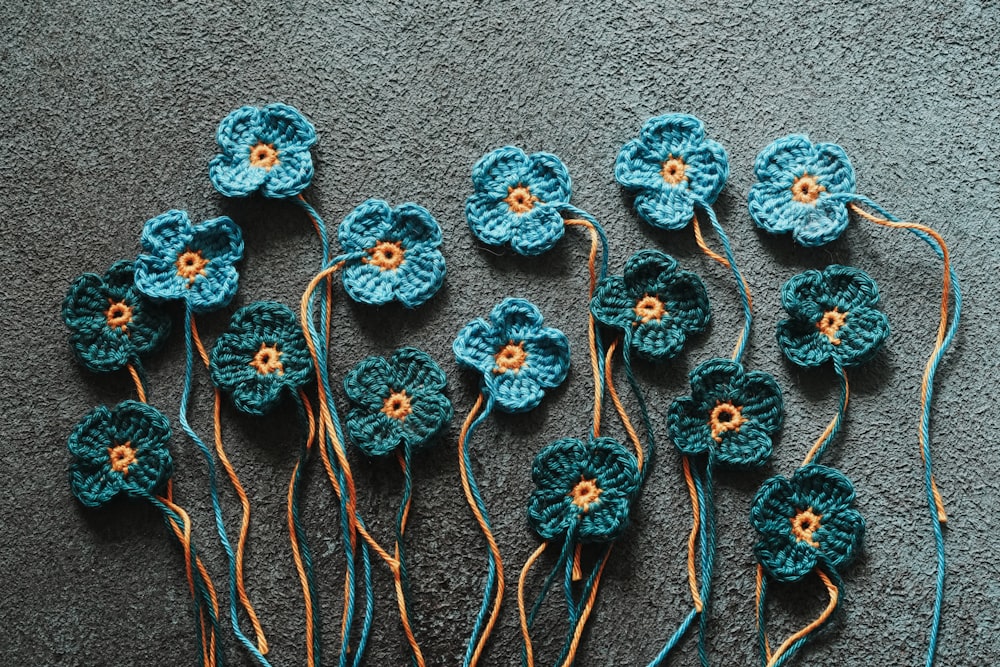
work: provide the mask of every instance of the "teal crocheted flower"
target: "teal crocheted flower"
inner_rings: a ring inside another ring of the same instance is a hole
[[[109,372],[118,370],[159,349],[169,333],[172,324],[169,316],[136,289],[134,282],[134,264],[130,261],[121,260],[111,266],[103,276],[86,272],[73,282],[64,300],[62,310],[63,320],[71,332],[70,341],[76,357],[85,367],[94,372]]]
[[[345,393],[354,405],[347,418],[347,429],[353,441],[369,456],[380,456],[391,453],[400,447],[417,448],[428,444],[450,421],[453,415],[452,404],[443,392],[446,385],[446,375],[431,357],[419,349],[408,347],[397,350],[389,359],[373,356],[362,361],[353,368],[344,380]]]
[[[715,201],[724,186],[728,176],[728,159],[723,146],[705,136],[704,123],[693,116],[681,114],[668,114],[648,119],[642,128],[639,137],[625,144],[616,159],[615,178],[622,186],[637,193],[634,205],[640,216],[654,227],[671,230],[682,229],[693,219],[696,205],[708,207]]]
[[[209,166],[209,176],[216,189],[226,197],[245,197],[258,191],[268,198],[288,198],[296,196],[309,185],[314,173],[310,150],[317,140],[314,126],[294,108],[286,104],[274,103],[260,108],[245,106],[234,111],[221,121],[216,136],[221,152],[212,159]]]
[[[84,506],[95,507],[103,505],[119,494],[136,497],[142,497],[154,493],[172,476],[173,466],[168,444],[171,434],[169,420],[159,411],[144,403],[127,400],[111,408],[101,406],[93,409],[77,424],[68,440],[68,448],[73,458],[70,467],[70,483],[73,494]]]
[[[889,335],[889,322],[885,314],[875,308],[880,300],[876,283],[864,272],[854,268],[840,265],[830,265],[822,271],[809,270],[793,277],[784,285],[782,292],[782,304],[791,317],[778,323],[777,340],[783,352],[792,362],[805,367],[815,367],[831,360],[845,368],[860,365],[872,357]]]
[[[244,246],[240,228],[229,218],[224,216],[193,225],[185,211],[171,210],[146,222],[142,233],[141,244],[143,251],[135,262],[135,283],[138,289],[149,297],[160,300],[184,300],[193,313],[207,312],[228,305],[238,288],[238,273],[234,264],[242,258]]]
[[[571,438],[558,440],[541,450],[534,460],[532,475],[536,488],[529,498],[528,519],[533,529],[545,540],[566,536],[584,543],[610,542],[619,537],[627,527],[631,503],[638,489],[640,474],[635,456],[621,444],[611,438],[601,437],[587,443]]]
[[[676,262],[671,256],[655,250],[644,250],[633,255],[626,263],[623,276],[608,276],[599,283],[590,304],[591,311],[596,319],[607,326],[623,331],[627,342],[643,357],[656,361],[670,359],[679,353],[688,337],[705,329],[710,318],[710,308],[706,289],[699,277],[693,273],[679,270]]]
[[[349,263],[343,273],[343,284],[350,297],[356,301],[373,305],[381,305],[395,300],[410,308],[419,306],[438,292],[445,275],[445,260],[439,249],[441,242],[441,231],[437,222],[425,208],[413,203],[405,203],[394,208],[382,200],[370,199],[355,208],[339,226],[338,235],[341,246],[345,253],[362,255],[360,262]]]
[[[252,415],[264,415],[279,403],[286,392],[293,394],[310,382],[313,374],[312,360],[303,334],[295,314],[283,304],[272,302],[256,302],[238,310],[232,317],[228,330],[217,341],[212,351],[210,367],[213,383],[228,393],[239,410]]]
[[[759,227],[773,234],[791,232],[795,240],[803,246],[814,247],[824,245],[838,238],[848,224],[847,204],[855,192],[855,177],[853,168],[845,152],[840,146],[830,143],[812,144],[805,136],[791,135],[775,140],[757,156],[754,169],[758,182],[751,188],[748,198],[751,217]]]
[[[509,245],[518,255],[540,255],[552,248],[564,234],[564,223],[558,206],[569,203],[571,195],[571,178],[566,168],[556,155],[541,152],[528,155],[518,147],[506,146],[488,153],[477,161],[472,170],[474,192],[466,201],[466,219],[473,234],[484,243],[495,246]]]
[[[789,478],[778,476],[768,479],[757,492],[751,508],[751,523],[761,537],[754,549],[757,559],[771,577],[782,582],[793,582],[802,578],[819,565],[837,571],[849,564],[862,548],[865,524],[862,516],[851,507],[855,497],[854,489],[848,478],[838,471],[824,466],[810,464],[799,469]]]
[[[478,371],[481,375],[481,390],[494,399],[502,410],[514,413],[530,410],[539,404],[548,388],[554,388],[563,382],[569,369],[570,357],[569,342],[560,330],[543,326],[543,318],[537,307],[524,299],[508,298],[493,308],[488,322],[481,318],[472,321],[460,331],[452,345],[458,364]]]
[[[681,453],[688,455],[711,453],[721,463],[735,467],[755,467],[765,464],[772,452],[772,435],[780,429],[783,419],[783,400],[779,386],[769,374],[758,371],[746,372],[741,364],[727,359],[715,358],[702,363],[690,373],[691,395],[676,399],[669,408],[667,418],[668,431],[674,444]]]

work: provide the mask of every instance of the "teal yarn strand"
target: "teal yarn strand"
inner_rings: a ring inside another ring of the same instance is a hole
[[[301,523],[300,514],[301,499],[302,493],[301,482],[304,470],[310,458],[305,438],[299,448],[298,462],[292,481],[291,511],[294,531],[306,577],[306,585],[310,601],[310,609],[314,625],[313,640],[313,657],[317,666],[322,664],[321,654],[322,650],[320,606],[317,599],[315,577],[312,558],[304,528]],[[305,408],[299,395],[295,394],[294,400],[301,423],[305,428],[308,421],[306,415]]]
[[[734,360],[741,363],[749,338],[752,326],[752,312],[751,305],[747,291],[744,287],[745,282],[736,262],[729,239],[721,225],[718,221],[715,213],[711,206],[704,202],[699,202],[699,206],[705,211],[709,218],[712,227],[719,238],[726,258],[729,263],[732,274],[736,282],[744,315],[744,324],[739,344],[735,352]]]
[[[409,444],[404,444],[402,448],[403,456],[403,463],[402,470],[404,481],[403,492],[396,519],[396,539],[395,543],[402,590],[402,598],[407,617],[412,619],[410,604],[410,587],[406,561],[404,539],[404,520],[409,502],[412,496],[412,481],[411,466],[412,452]],[[414,666],[418,664],[417,653],[411,648],[411,661]]]
[[[711,450],[708,455],[702,480],[699,486],[696,480],[696,488],[700,488],[700,510],[702,517],[700,528],[702,534],[700,542],[701,546],[701,559],[700,563],[702,582],[700,591],[703,607],[699,617],[699,627],[697,648],[700,662],[703,667],[708,667],[709,663],[706,644],[711,594],[717,542],[715,523],[716,516],[714,501],[713,480],[714,454]]]
[[[834,613],[810,633],[793,642],[784,653],[777,658],[769,667],[782,667],[792,659],[802,647],[806,644],[833,619],[843,599],[843,582],[839,575],[834,568],[823,568],[823,570],[840,592]],[[760,665],[764,667],[768,665],[767,652],[767,633],[765,615],[766,607],[767,575],[761,579],[761,589],[757,609],[759,622],[757,631]]]
[[[560,555],[547,577],[537,598],[527,618],[527,625],[529,632],[533,626],[535,618],[546,598],[551,587],[559,573],[563,568],[565,562],[572,550],[573,545],[567,540],[563,543],[563,547],[560,551]],[[527,648],[522,635],[522,666],[527,667]]]
[[[630,332],[626,331],[622,347],[623,361],[627,381],[631,391],[639,407],[640,415],[646,434],[645,460],[639,474],[639,489],[641,490],[649,470],[654,463],[656,452],[656,445],[655,434],[644,395],[634,375],[631,356],[632,345]]]
[[[841,430],[847,406],[848,398],[848,384],[845,370],[838,361],[834,358],[833,363],[835,371],[838,377],[840,388],[840,397],[838,411],[833,421],[833,426],[830,431],[817,449],[810,462],[818,464],[823,455]]]

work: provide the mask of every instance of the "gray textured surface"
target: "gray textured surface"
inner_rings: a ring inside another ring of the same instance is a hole
[[[128,505],[87,513],[73,501],[67,488],[65,438],[90,406],[129,397],[127,377],[94,378],[73,364],[57,307],[72,277],[136,254],[142,222],[170,207],[187,208],[196,219],[228,213],[244,227],[248,250],[235,307],[263,297],[295,303],[319,259],[308,221],[290,204],[225,202],[205,177],[217,121],[236,105],[281,100],[298,106],[319,128],[318,171],[309,195],[331,225],[367,196],[425,204],[444,227],[449,276],[444,291],[418,313],[357,307],[337,293],[336,375],[367,354],[416,343],[443,361],[459,416],[471,406],[475,380],[454,368],[449,344],[458,327],[506,294],[530,298],[570,337],[577,356],[569,384],[527,417],[490,419],[473,443],[475,464],[512,578],[536,542],[523,517],[532,455],[551,438],[585,433],[589,392],[583,320],[586,239],[574,230],[542,261],[498,256],[475,245],[461,216],[472,162],[505,142],[560,155],[574,176],[575,202],[607,226],[614,270],[638,247],[661,247],[704,276],[713,299],[715,323],[678,361],[641,377],[659,411],[685,388],[685,372],[700,359],[728,351],[738,326],[737,302],[728,276],[701,257],[687,233],[655,234],[638,221],[612,177],[613,156],[649,116],[669,110],[694,113],[729,151],[733,175],[717,206],[755,293],[758,315],[748,363],[776,374],[787,395],[787,422],[769,472],[789,472],[835,408],[835,382],[830,371],[798,372],[782,361],[773,339],[780,283],[804,268],[836,261],[864,268],[879,282],[894,332],[884,352],[855,375],[846,435],[828,459],[854,478],[869,527],[867,555],[849,572],[842,621],[803,654],[798,664],[922,664],[932,592],[932,542],[921,487],[914,426],[919,373],[932,336],[939,266],[927,249],[907,235],[857,223],[827,249],[807,251],[755,231],[743,206],[756,152],[774,137],[797,130],[844,145],[857,167],[859,188],[895,212],[935,224],[951,244],[967,295],[964,327],[941,372],[933,427],[940,481],[951,515],[947,539],[950,564],[939,665],[1000,663],[995,509],[998,502],[996,295],[1000,211],[998,9],[993,2],[751,3],[747,7],[684,1],[654,6],[601,0],[573,7],[550,0],[497,6],[447,1],[330,6],[325,3],[128,3],[114,9],[83,3],[3,3],[0,75],[2,99],[2,305],[9,318],[2,347],[4,419],[0,423],[0,664],[153,666],[196,662],[182,558],[152,510]],[[606,576],[579,664],[645,664],[688,609],[683,552],[689,512],[675,455],[666,446]],[[454,426],[444,445],[416,459],[414,512],[408,536],[414,587],[414,626],[432,665],[457,665],[479,596],[485,548],[459,491]],[[262,423],[229,410],[225,414],[228,449],[254,499],[248,583],[280,666],[303,663],[302,607],[284,529],[283,498],[297,443],[290,410]],[[753,665],[751,532],[746,509],[764,474],[722,477],[718,488],[719,556],[710,643],[714,664]],[[307,524],[317,560],[328,653],[337,633],[342,560],[333,495],[315,468],[308,484]],[[196,521],[196,535],[220,584],[224,568],[211,526],[203,461],[185,438],[176,437],[177,496]],[[388,538],[400,488],[396,472],[355,460],[364,510],[378,535]],[[405,652],[384,570],[380,570],[378,620],[367,665],[403,665]],[[174,415],[180,392],[182,341],[176,337],[150,365],[153,403]],[[771,617],[782,635],[817,613],[821,595],[775,594]],[[512,666],[519,652],[515,604],[508,598],[487,662]],[[551,658],[562,636],[561,609],[553,605],[536,626],[540,654]],[[203,433],[210,428],[208,384],[201,375],[193,419]],[[203,334],[214,340],[229,312],[203,318]],[[249,664],[226,634],[232,665]],[[230,523],[236,520],[235,498],[223,492]],[[674,663],[692,663],[690,642]]]

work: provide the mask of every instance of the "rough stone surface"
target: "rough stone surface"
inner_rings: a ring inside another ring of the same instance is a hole
[[[719,552],[710,645],[713,664],[754,665],[752,532],[747,521],[748,502],[765,475],[790,472],[835,409],[836,385],[831,370],[802,372],[783,362],[774,340],[780,286],[791,274],[834,261],[861,267],[878,281],[894,331],[884,351],[854,375],[846,432],[827,460],[852,476],[869,529],[866,554],[848,574],[841,620],[803,653],[797,664],[922,664],[932,597],[933,548],[916,441],[917,391],[934,330],[941,266],[912,236],[857,221],[831,246],[811,252],[755,230],[744,206],[754,155],[773,138],[798,130],[843,145],[856,165],[860,189],[901,216],[933,223],[950,243],[966,294],[964,326],[940,373],[933,427],[938,477],[951,516],[946,535],[950,566],[938,665],[996,664],[1000,659],[995,531],[1000,449],[996,446],[997,298],[988,288],[1000,264],[1000,127],[997,5],[991,2],[765,3],[516,2],[505,5],[448,1],[329,3],[308,0],[290,3],[6,3],[0,8],[2,117],[2,305],[10,317],[1,351],[6,386],[0,444],[0,664],[156,666],[196,664],[196,650],[181,555],[152,508],[126,504],[85,512],[67,490],[65,437],[85,410],[131,396],[128,377],[92,377],[72,361],[58,304],[73,277],[136,254],[142,222],[171,207],[186,208],[197,220],[228,213],[244,227],[247,245],[240,293],[230,310],[201,318],[202,335],[214,341],[234,308],[264,297],[294,305],[318,264],[318,246],[308,221],[293,204],[222,199],[206,178],[216,123],[236,105],[282,100],[300,108],[318,127],[317,174],[308,195],[331,225],[366,197],[420,202],[444,227],[448,277],[444,291],[417,312],[356,306],[336,291],[334,369],[338,378],[360,358],[405,344],[421,345],[445,366],[458,416],[444,443],[415,459],[415,499],[409,535],[415,628],[431,665],[458,665],[480,594],[486,549],[460,493],[455,444],[460,419],[474,401],[475,379],[455,367],[449,345],[460,326],[507,294],[530,298],[571,338],[576,362],[568,383],[527,416],[490,418],[474,440],[473,458],[512,581],[537,541],[524,520],[531,457],[556,437],[586,434],[590,393],[584,320],[586,237],[572,229],[547,257],[528,260],[480,248],[466,228],[462,211],[475,159],[505,142],[561,155],[573,175],[576,204],[603,220],[611,242],[614,271],[639,247],[663,248],[706,279],[715,309],[714,325],[677,361],[639,374],[663,428],[662,414],[695,362],[728,351],[740,323],[730,276],[700,255],[689,232],[657,233],[640,223],[611,174],[616,151],[650,115],[670,111],[693,112],[728,150],[733,173],[716,207],[755,293],[757,319],[747,363],[775,374],[787,394],[787,421],[770,468],[755,475],[719,475]],[[578,664],[645,665],[689,608],[683,555],[690,514],[676,455],[665,443],[630,529],[614,552]],[[303,664],[302,606],[284,524],[284,492],[301,435],[290,408],[264,421],[225,410],[226,445],[254,501],[247,584],[269,636],[276,664]],[[334,496],[317,466],[309,475],[305,519],[316,560],[328,657],[338,636],[342,557]],[[194,517],[196,537],[220,586],[225,570],[211,523],[204,462],[189,441],[178,435],[176,496]],[[363,510],[378,537],[388,540],[401,483],[395,468],[354,457]],[[377,622],[366,665],[403,665],[406,654],[385,569],[379,569]],[[149,365],[153,402],[175,419],[181,384],[183,340],[177,336]],[[821,589],[774,589],[771,623],[782,636],[812,618],[823,605]],[[510,596],[486,658],[489,665],[519,663],[516,605]],[[538,619],[536,640],[541,662],[553,661],[565,631],[563,610],[553,602]],[[199,372],[192,419],[203,434],[211,428],[209,382]],[[222,485],[229,529],[238,521],[236,498]],[[226,633],[231,665],[251,664]],[[695,647],[688,641],[674,664],[693,664]]]

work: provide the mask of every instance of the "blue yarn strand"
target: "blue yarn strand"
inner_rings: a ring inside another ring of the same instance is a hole
[[[700,528],[702,533],[701,546],[701,566],[702,586],[700,591],[703,607],[699,616],[698,651],[699,659],[703,667],[708,667],[709,663],[707,652],[707,626],[709,615],[712,585],[717,542],[716,537],[714,495],[713,487],[714,465],[714,455],[710,450],[700,488],[700,509],[702,516],[702,522]],[[696,490],[700,486],[696,483]]]
[[[833,427],[817,449],[810,463],[818,464],[823,455],[842,429],[848,401],[848,383],[845,369],[834,359],[834,368],[839,380],[840,388],[840,397],[838,411],[834,418]]]
[[[597,577],[601,569],[601,564],[613,545],[609,544],[603,548],[602,552],[598,557],[585,582],[578,602],[573,603],[570,614],[571,622],[569,626],[562,650],[555,664],[562,665],[568,655],[577,623],[597,581]],[[572,558],[567,564],[567,570],[571,580],[572,568]]]
[[[310,459],[306,440],[303,440],[299,453],[298,464],[292,481],[292,509],[293,527],[300,550],[300,554],[306,576],[306,584],[309,595],[311,612],[314,624],[313,641],[313,654],[316,667],[322,664],[321,656],[322,646],[320,629],[322,625],[320,618],[320,606],[317,599],[315,577],[312,559],[305,532],[300,519],[299,512],[301,501],[301,480],[305,467]],[[294,399],[301,422],[305,425],[308,420],[306,416],[304,404],[299,396],[295,395]]]
[[[412,497],[411,450],[409,444],[403,444],[403,468],[404,486],[401,501],[397,512],[396,525],[396,545],[398,564],[400,575],[404,609],[412,625],[412,616],[409,601],[409,580],[405,560],[404,530],[403,523],[407,505]],[[414,666],[418,664],[416,651],[411,646],[411,661]]]
[[[626,331],[622,347],[623,361],[627,380],[633,395],[639,407],[641,419],[646,433],[646,443],[645,458],[639,478],[639,489],[643,487],[645,479],[655,459],[656,449],[655,433],[650,418],[647,403],[633,372],[631,357],[631,332]]]
[[[719,238],[724,254],[730,265],[730,269],[736,282],[744,315],[744,325],[739,343],[735,353],[735,361],[741,362],[749,339],[752,325],[752,313],[750,301],[747,292],[744,288],[745,282],[736,262],[729,239],[718,220],[712,207],[701,201],[699,205],[708,215],[711,225]]]

